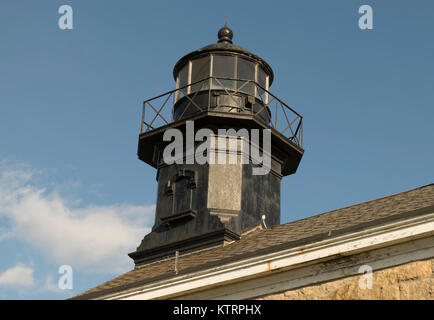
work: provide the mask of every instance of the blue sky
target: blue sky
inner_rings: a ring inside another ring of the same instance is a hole
[[[126,254],[133,251],[152,225],[156,191],[155,170],[137,159],[137,142],[142,101],[174,88],[172,69],[177,60],[186,53],[215,42],[226,13],[234,35],[234,42],[267,60],[274,70],[275,80],[270,90],[304,116],[304,139],[305,153],[297,173],[284,179],[282,183],[281,223],[432,183],[434,174],[433,122],[434,118],[434,44],[432,40],[434,5],[432,1],[179,1],[9,1],[0,1],[0,256],[0,299],[64,299],[112,278],[134,266]],[[74,30],[59,30],[57,9],[64,4],[71,5],[74,11]],[[73,266],[74,290],[58,290],[58,267],[65,264]],[[372,5],[374,13],[374,30],[360,30],[358,8],[364,4]]]

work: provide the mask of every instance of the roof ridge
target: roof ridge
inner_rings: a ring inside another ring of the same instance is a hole
[[[433,183],[407,190],[391,194],[377,198],[360,202],[355,204],[342,207],[318,214],[313,215],[300,219],[295,220],[282,224],[274,226],[270,228],[282,226],[293,223],[305,220],[305,219],[309,219],[313,217],[317,217],[334,212],[345,209],[372,202],[387,198],[393,197],[398,195],[407,193],[421,189],[434,186],[434,183]]]

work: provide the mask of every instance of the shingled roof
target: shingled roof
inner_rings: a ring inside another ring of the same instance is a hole
[[[352,232],[392,220],[403,219],[414,216],[432,213],[434,209],[434,183],[426,186],[365,202],[284,224],[254,232],[228,245],[221,247],[216,247],[190,254],[180,255],[178,263],[178,275],[185,274],[196,271],[210,268],[227,263],[266,253],[270,253]],[[128,272],[78,295],[71,299],[89,299],[131,288],[163,279],[169,279],[177,276],[174,271],[174,259],[166,259],[145,265]]]

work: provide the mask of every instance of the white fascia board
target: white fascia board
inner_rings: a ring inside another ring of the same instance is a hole
[[[223,285],[230,282],[236,282],[255,277],[260,277],[273,272],[282,271],[314,263],[320,259],[332,258],[337,255],[345,256],[418,238],[434,235],[434,213],[430,214],[401,221],[387,223],[361,231],[347,234],[313,243],[241,260],[175,277],[158,281],[137,287],[101,296],[95,299],[161,299],[174,297],[189,293]]]

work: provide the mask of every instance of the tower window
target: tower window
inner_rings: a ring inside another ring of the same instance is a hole
[[[266,73],[260,67],[256,69],[258,69],[257,80],[257,81],[259,85],[267,90],[268,90],[268,77]],[[258,94],[264,98],[264,90],[259,87],[258,88]]]
[[[189,64],[186,64],[181,70],[179,73],[179,88],[181,88],[187,85],[188,84],[188,80]],[[184,95],[187,94],[187,89],[189,88],[185,88],[181,90]]]
[[[175,101],[178,101],[182,96],[204,90],[208,90],[210,85],[212,89],[223,90],[237,90],[246,94],[257,97],[261,96],[264,101],[268,99],[268,95],[265,91],[254,84],[253,82],[257,83],[268,91],[269,77],[265,71],[256,63],[240,56],[211,54],[197,59],[188,61],[179,72],[176,81],[177,88],[181,88],[196,82],[200,82],[185,88],[175,94]],[[209,77],[239,79],[238,81],[225,79],[213,79],[209,81],[202,81],[209,78]],[[253,81],[247,84],[247,80]]]
[[[237,77],[238,79],[247,80],[255,80],[255,64],[242,58],[238,58],[237,71]],[[251,82],[246,84],[246,81],[238,81],[237,84],[237,88],[241,88],[240,91],[253,96],[254,94],[254,84]]]
[[[211,75],[215,77],[230,78],[235,78],[235,56],[225,55],[213,55],[213,75]],[[228,80],[218,79],[218,81],[214,79],[213,82],[213,89],[223,89],[219,82],[223,85],[224,88],[229,89],[234,89],[235,85],[233,80]]]
[[[200,58],[192,61],[192,70],[191,83],[194,83],[201,80],[209,78],[210,74],[210,56],[205,56],[207,57]],[[192,86],[191,92],[193,92],[203,90],[208,90],[209,85],[209,81],[204,81],[199,83]]]

